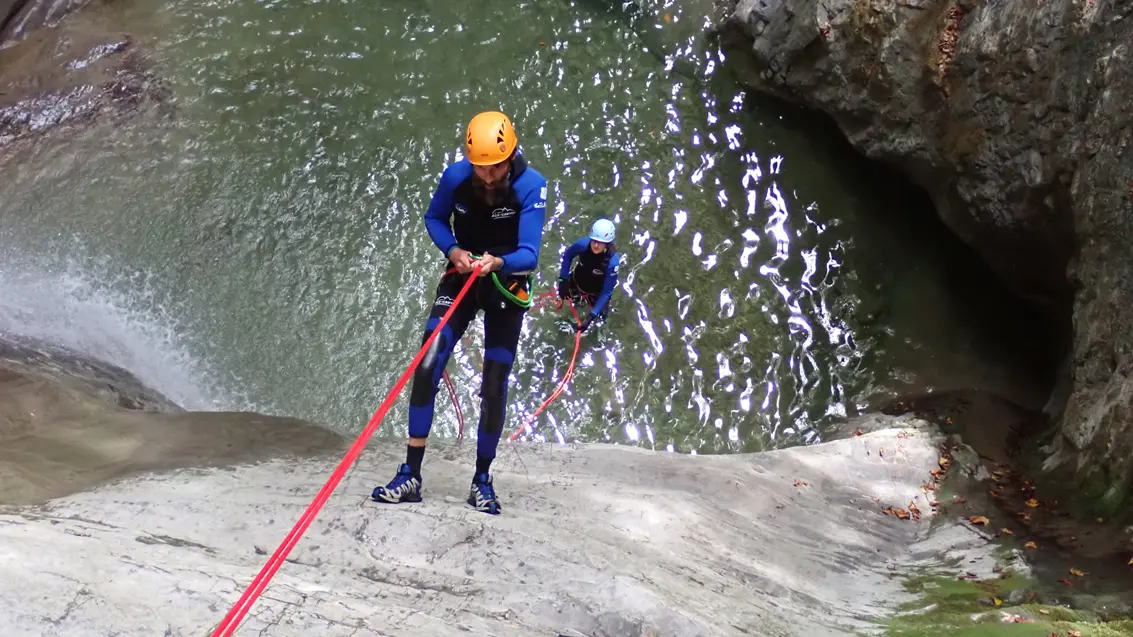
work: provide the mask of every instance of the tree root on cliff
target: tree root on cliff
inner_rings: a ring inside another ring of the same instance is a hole
[[[946,96],[950,94],[950,88],[944,80],[945,75],[954,57],[959,33],[959,26],[965,14],[964,9],[958,5],[954,5],[948,11],[944,28],[939,38],[937,47],[940,53],[940,58],[936,66],[936,84],[941,87]]]

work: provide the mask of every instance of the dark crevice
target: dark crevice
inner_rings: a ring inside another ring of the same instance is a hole
[[[0,0],[0,35],[6,32],[11,22],[31,0]],[[5,43],[0,38],[0,47]]]
[[[1046,395],[1054,391],[1061,376],[1067,374],[1066,359],[1072,344],[1072,298],[1070,282],[1065,283],[1065,295],[1053,300],[1049,297],[1025,298],[1003,280],[974,248],[966,244],[942,222],[928,193],[908,178],[911,170],[932,170],[928,165],[917,167],[915,158],[904,159],[899,167],[868,158],[852,146],[838,124],[830,116],[776,97],[748,90],[748,106],[777,119],[777,125],[807,133],[814,155],[825,157],[853,180],[868,186],[880,202],[876,209],[880,221],[893,228],[911,244],[940,255],[946,261],[946,288],[953,298],[966,299],[962,314],[965,328],[979,343],[999,347],[1004,345],[1019,356],[1020,367],[1034,371],[1030,381]],[[1048,422],[1059,415],[1062,406],[1056,405],[1053,412],[1040,418]],[[916,214],[894,214],[893,211],[916,211]],[[1036,417],[1033,431],[1040,428]]]

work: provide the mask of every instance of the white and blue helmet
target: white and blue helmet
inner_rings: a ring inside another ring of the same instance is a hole
[[[615,225],[609,219],[601,218],[594,222],[591,229],[589,237],[592,240],[604,243],[609,243],[613,241],[615,236]]]

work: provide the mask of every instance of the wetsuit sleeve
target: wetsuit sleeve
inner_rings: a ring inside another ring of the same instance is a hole
[[[500,256],[504,263],[499,271],[503,274],[525,273],[533,271],[537,267],[542,238],[546,204],[547,184],[545,179],[532,169],[528,168],[514,186],[522,207],[519,214],[518,245],[516,251]]]
[[[453,164],[443,172],[424,217],[427,232],[436,246],[447,257],[451,249],[459,246],[451,227],[451,219],[453,208],[453,192],[462,181],[461,177]]]
[[[610,259],[608,263],[602,290],[594,304],[591,311],[591,316],[596,317],[601,313],[611,298],[612,294],[618,283],[618,272],[620,267],[621,253],[615,253]]]
[[[584,252],[587,248],[590,240],[586,236],[570,245],[565,252],[563,256],[559,275],[559,279],[567,279],[570,274],[570,268],[572,260]]]

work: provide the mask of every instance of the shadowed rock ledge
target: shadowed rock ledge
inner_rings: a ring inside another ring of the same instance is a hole
[[[1133,209],[1133,60],[1133,4],[1116,0],[1055,0],[1051,2],[988,2],[940,0],[720,0],[718,31],[729,50],[729,63],[745,85],[830,115],[853,145],[868,157],[890,164],[928,192],[944,222],[1022,296],[1044,312],[1072,324],[1072,342],[1060,383],[1046,408],[1057,426],[1044,453],[1046,469],[1071,477],[1098,512],[1131,514],[1133,475]]]

